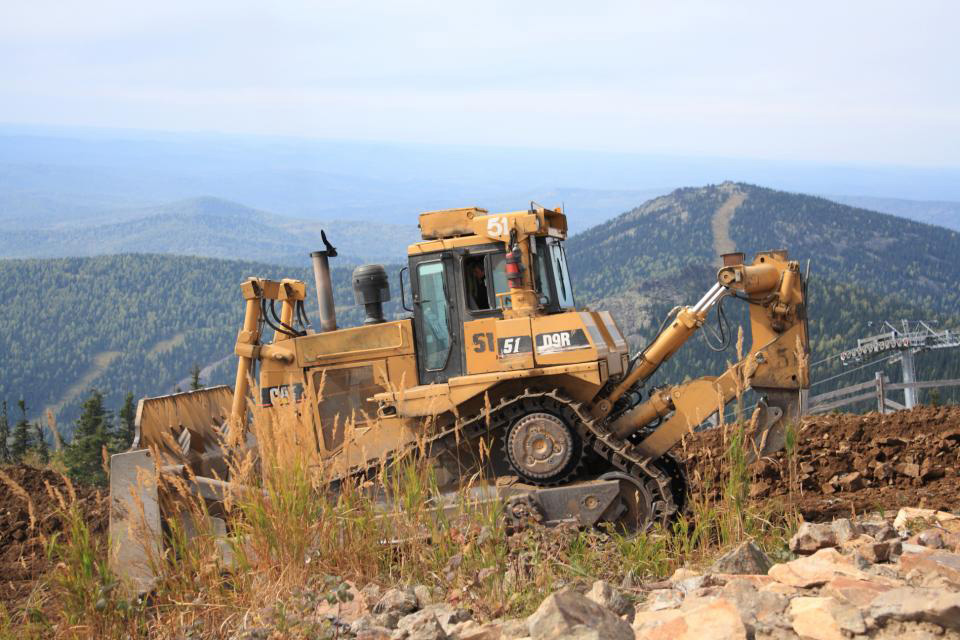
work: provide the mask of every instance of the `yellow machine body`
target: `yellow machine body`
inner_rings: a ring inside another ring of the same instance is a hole
[[[304,326],[305,283],[295,280],[249,279],[241,285],[246,309],[235,347],[238,363],[234,387],[141,400],[138,450],[116,456],[110,485],[115,508],[111,513],[112,538],[124,541],[133,475],[157,463],[150,456],[163,455],[166,472],[180,473],[189,465],[191,481],[209,489],[225,471],[218,452],[233,447],[256,448],[248,432],[250,401],[267,411],[294,411],[296,428],[284,434],[317,470],[332,478],[361,475],[417,446],[432,458],[443,486],[453,486],[481,465],[511,487],[500,494],[543,513],[545,522],[631,521],[630,529],[669,519],[684,507],[684,473],[667,453],[681,438],[750,388],[759,394],[750,455],[764,455],[783,446],[784,425],[801,414],[803,391],[809,386],[805,282],[798,265],[783,251],[761,252],[748,264],[743,254],[726,254],[714,284],[697,304],[675,310],[658,334],[632,358],[622,332],[609,313],[576,307],[564,250],[568,224],[562,211],[533,206],[526,210],[493,214],[475,207],[421,213],[422,241],[408,247],[408,263],[394,283],[410,316],[385,321],[381,303],[390,298],[386,274],[380,265],[365,265],[354,272],[354,288],[368,315],[365,325],[337,329],[327,259],[336,255],[334,247],[313,254],[321,316],[318,332]],[[648,391],[644,383],[704,324],[711,309],[725,296],[749,302],[750,343],[740,358],[723,373]],[[160,531],[159,509],[150,529]],[[272,336],[264,335],[264,322],[274,328]],[[122,561],[133,567],[129,547]]]

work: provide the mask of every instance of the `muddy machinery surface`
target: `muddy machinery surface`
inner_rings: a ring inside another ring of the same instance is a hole
[[[391,298],[387,275],[381,265],[364,265],[353,272],[356,300],[367,311],[364,325],[338,329],[328,263],[337,252],[324,237],[325,249],[312,254],[320,316],[317,330],[310,329],[304,308],[306,285],[301,281],[251,278],[241,285],[246,310],[235,348],[238,361],[235,385],[141,400],[137,416],[138,438],[132,450],[111,458],[111,535],[114,567],[132,580],[148,581],[145,546],[162,547],[163,503],[149,477],[159,471],[190,476],[190,486],[212,504],[222,497],[224,450],[257,447],[247,427],[252,377],[257,374],[256,401],[268,410],[296,410],[298,428],[288,435],[319,469],[340,478],[365,474],[419,445],[424,446],[442,484],[452,489],[481,467],[494,480],[489,492],[506,503],[506,516],[534,513],[546,523],[570,521],[589,526],[605,520],[631,530],[668,520],[684,507],[685,483],[682,470],[668,452],[682,437],[749,387],[761,397],[752,432],[753,454],[765,454],[783,447],[785,423],[799,415],[802,395],[808,384],[804,277],[785,251],[763,251],[746,264],[743,254],[725,254],[715,283],[695,305],[676,309],[645,348],[631,358],[624,336],[609,313],[576,308],[565,257],[566,217],[562,212],[533,205],[528,210],[490,214],[479,207],[429,212],[420,215],[422,241],[410,246],[398,287],[408,318],[386,321],[382,305]],[[671,386],[646,390],[643,383],[702,326],[712,308],[726,295],[749,304],[751,344],[745,355],[724,372]]]

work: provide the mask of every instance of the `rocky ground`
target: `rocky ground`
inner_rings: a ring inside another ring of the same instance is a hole
[[[310,613],[317,624],[332,624],[346,637],[369,640],[503,640],[519,639],[622,640],[807,638],[816,640],[875,639],[960,639],[960,516],[928,509],[908,508],[882,516],[803,524],[789,544],[796,559],[775,564],[749,541],[718,559],[706,573],[680,569],[667,581],[635,586],[628,581],[616,586],[598,580],[586,593],[569,588],[549,595],[529,618],[477,623],[470,612],[445,602],[435,602],[430,590],[423,586],[381,590],[374,585],[355,591],[341,604],[324,603]],[[275,628],[247,629],[237,637],[249,640],[270,638]]]
[[[763,459],[750,467],[751,481],[750,496],[756,500],[792,501],[807,521],[819,521],[839,516],[894,509],[907,505],[949,510],[960,508],[960,406],[926,407],[888,414],[835,414],[807,418],[798,426],[796,452],[792,458],[784,452]],[[725,466],[724,441],[730,430],[714,429],[691,436],[679,451],[686,464],[693,493],[718,493],[722,487],[720,480]]]

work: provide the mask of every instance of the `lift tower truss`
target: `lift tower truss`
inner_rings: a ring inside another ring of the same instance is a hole
[[[884,322],[883,328],[887,331],[859,339],[857,347],[840,353],[841,364],[848,365],[858,363],[868,358],[890,353],[889,362],[900,361],[903,383],[916,383],[915,354],[924,351],[960,347],[960,333],[948,329],[938,331],[932,328],[933,322],[902,320],[899,329],[889,322]],[[915,388],[908,387],[904,389],[905,399],[904,406],[909,409],[917,404],[917,392]]]

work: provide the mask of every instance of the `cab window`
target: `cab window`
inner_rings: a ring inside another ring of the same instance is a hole
[[[448,301],[444,284],[444,270],[442,262],[429,262],[418,265],[419,290],[422,328],[424,348],[423,365],[427,371],[443,370],[450,355],[451,343],[450,323],[448,313]]]
[[[467,256],[463,261],[464,288],[467,306],[470,310],[477,311],[490,310],[493,306],[490,299],[489,282],[485,256]]]
[[[501,295],[509,292],[509,287],[505,273],[505,253],[499,252],[490,255],[493,290],[495,298],[494,305],[498,309],[510,308],[510,297],[506,295]]]
[[[575,307],[572,286],[569,276],[564,248],[562,242],[555,241],[548,243],[550,267],[553,273],[556,289],[558,308],[565,309],[570,309]]]

